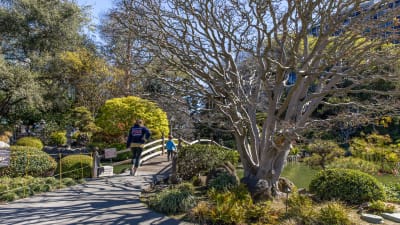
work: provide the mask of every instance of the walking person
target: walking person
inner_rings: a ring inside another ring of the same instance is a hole
[[[144,146],[144,145],[151,135],[149,129],[144,126],[144,124],[143,120],[139,119],[135,121],[135,124],[130,129],[128,136],[126,147],[129,148],[130,146],[132,153],[132,166],[130,171],[130,175],[135,176],[138,167],[139,167],[140,163],[140,159]]]
[[[169,135],[168,137],[168,141],[166,143],[167,155],[168,161],[174,157],[177,149],[175,144],[172,139],[173,139],[172,135]]]

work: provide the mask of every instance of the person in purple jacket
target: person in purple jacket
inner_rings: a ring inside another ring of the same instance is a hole
[[[143,149],[144,145],[151,135],[149,130],[144,126],[143,120],[139,119],[135,121],[135,124],[130,129],[128,136],[126,147],[129,148],[130,146],[132,153],[132,166],[130,171],[130,175],[135,176],[138,167],[139,167],[140,163],[140,159]]]

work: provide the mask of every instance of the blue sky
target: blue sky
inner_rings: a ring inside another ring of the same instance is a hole
[[[81,5],[82,6],[90,6],[90,12],[93,25],[98,25],[101,17],[104,14],[110,9],[111,9],[113,4],[113,0],[75,0],[77,4]],[[98,34],[97,33],[89,32],[88,30],[88,32],[92,38],[96,41],[101,42],[101,41]]]
[[[76,0],[77,3],[82,6],[87,6],[87,5],[91,6],[91,14],[94,23],[98,24],[99,19],[103,13],[104,14],[108,9],[111,9],[113,1],[111,0]]]

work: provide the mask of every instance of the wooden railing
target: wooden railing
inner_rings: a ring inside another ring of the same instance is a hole
[[[165,139],[161,138],[150,142],[144,145],[144,149],[141,155],[140,165],[147,161],[164,153],[165,145]],[[191,145],[198,143],[207,143],[217,145],[224,148],[228,149],[230,148],[225,147],[214,141],[209,139],[200,139],[190,142],[183,139],[173,139],[175,143],[177,143],[178,149],[180,146]],[[105,158],[105,155],[99,155],[96,151],[93,155],[93,176],[97,178],[98,169],[100,166],[100,159]],[[109,165],[113,166],[131,163],[132,159],[128,159],[112,163]],[[116,151],[116,155],[132,151],[128,147],[127,149]]]

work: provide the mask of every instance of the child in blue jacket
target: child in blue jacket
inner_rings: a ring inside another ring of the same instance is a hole
[[[174,138],[170,135],[168,137],[168,141],[166,142],[167,156],[169,162],[175,154],[177,150],[176,146],[172,139]]]

